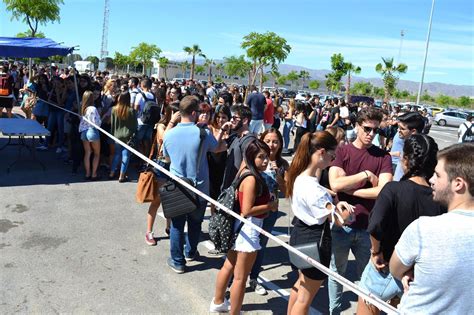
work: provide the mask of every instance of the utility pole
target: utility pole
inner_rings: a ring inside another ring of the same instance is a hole
[[[405,35],[403,28],[400,33],[401,38],[400,39],[400,44],[398,57],[397,64],[400,64],[401,60],[402,47],[404,35]]]
[[[103,24],[102,35],[101,48],[100,55],[99,70],[105,70],[106,66],[106,58],[108,55],[107,47],[108,45],[108,35],[109,13],[109,0],[105,0],[104,3],[104,13]]]
[[[416,105],[419,105],[421,95],[422,91],[424,77],[426,65],[428,51],[430,36],[432,23],[433,11],[434,13],[435,0],[432,0],[432,4],[429,22],[428,31],[425,50],[424,61],[421,79],[419,86],[419,88],[417,98]]]

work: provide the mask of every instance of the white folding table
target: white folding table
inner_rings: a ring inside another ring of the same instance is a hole
[[[17,159],[7,167],[7,172],[19,161],[22,149],[25,148],[29,151],[31,156],[42,166],[43,170],[45,170],[44,164],[36,158],[35,137],[45,136],[49,136],[50,132],[35,120],[12,118],[0,118],[0,131],[3,136],[8,136],[8,142],[0,148],[0,151],[9,145],[16,145],[19,147]],[[30,146],[26,140],[26,137],[33,137]],[[18,143],[12,143],[12,137],[18,137]]]

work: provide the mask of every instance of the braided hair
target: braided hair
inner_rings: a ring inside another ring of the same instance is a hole
[[[419,176],[424,178],[428,181],[433,175],[437,162],[437,158],[438,146],[432,137],[422,134],[416,134],[411,136],[405,140],[403,150],[403,158],[407,160],[408,163],[406,171],[401,180],[406,180],[415,176]]]

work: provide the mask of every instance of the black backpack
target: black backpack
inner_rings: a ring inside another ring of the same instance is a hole
[[[463,123],[463,124],[466,128],[466,130],[463,135],[462,138],[462,143],[473,143],[474,141],[474,131],[473,133],[474,124],[471,124],[471,125],[469,128],[466,123]]]
[[[161,116],[161,110],[160,106],[156,103],[154,98],[150,99],[146,97],[145,93],[141,92],[140,92],[145,101],[145,103],[141,118],[141,121],[145,124],[154,126],[160,120]]]
[[[216,212],[211,216],[208,229],[209,231],[210,240],[214,243],[215,249],[222,253],[227,253],[233,246],[242,226],[245,223],[241,223],[238,229],[234,231],[235,218],[223,210],[221,209],[216,209]],[[228,188],[224,189],[218,198],[218,202],[240,215],[240,205],[236,197],[236,193],[242,181],[248,176],[253,176],[250,172],[241,176],[235,180],[233,182]]]

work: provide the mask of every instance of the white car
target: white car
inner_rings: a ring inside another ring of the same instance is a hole
[[[434,120],[437,124],[441,126],[445,126],[449,125],[450,126],[459,127],[460,125],[466,121],[467,115],[466,113],[458,111],[443,111],[443,112],[436,114]]]
[[[298,93],[295,98],[296,101],[304,101],[306,100],[306,96],[308,95],[311,96],[310,94],[304,93]]]

